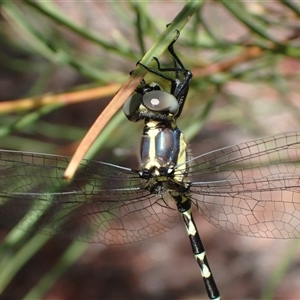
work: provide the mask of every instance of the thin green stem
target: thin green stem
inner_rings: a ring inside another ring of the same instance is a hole
[[[55,21],[56,23],[61,25],[67,28],[81,36],[95,43],[101,47],[105,49],[130,58],[134,59],[134,56],[130,48],[125,49],[122,47],[118,47],[108,42],[103,39],[101,39],[99,35],[88,28],[82,27],[77,24],[71,20],[64,14],[60,11],[59,7],[50,2],[39,1],[39,2],[28,0],[22,0],[30,6],[44,15]]]

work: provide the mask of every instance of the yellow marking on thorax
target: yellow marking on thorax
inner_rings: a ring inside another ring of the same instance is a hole
[[[150,128],[148,132],[148,137],[150,140],[149,156],[149,160],[145,167],[145,168],[149,169],[153,167],[155,167],[159,168],[160,166],[158,162],[156,160],[156,150],[155,139],[159,132],[159,129],[156,127],[159,122],[157,121],[149,121],[146,125]]]
[[[185,178],[185,176],[183,175],[186,170],[186,165],[185,163],[187,159],[187,144],[185,140],[184,135],[185,134],[181,133],[180,140],[180,150],[178,156],[177,165],[180,165],[176,172],[176,174],[174,177],[174,179],[180,182],[182,182]]]

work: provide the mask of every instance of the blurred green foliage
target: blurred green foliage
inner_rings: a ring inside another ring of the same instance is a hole
[[[296,127],[300,119],[299,108],[300,80],[300,40],[299,23],[300,7],[296,2],[284,1],[273,3],[267,1],[249,2],[223,0],[203,3],[187,2],[187,6],[192,4],[194,12],[175,46],[177,52],[186,67],[194,73],[188,100],[179,122],[189,141],[198,136],[202,127],[208,123],[220,130],[235,127],[247,135],[268,134],[280,129],[279,125],[273,128],[265,127],[265,117],[271,114],[278,115],[284,111],[289,113],[289,120]],[[48,93],[55,93],[73,89],[88,89],[92,87],[124,82],[135,65],[184,6],[183,2],[158,3],[136,2],[64,2],[23,0],[19,1],[1,1],[0,36],[0,67],[1,101]],[[0,126],[1,148],[51,153],[73,153],[67,147],[83,137],[88,128],[107,103],[109,99],[99,99],[98,103],[84,103],[71,106],[49,105],[28,111],[17,110],[13,113],[1,113]],[[44,245],[48,238],[43,236],[31,236],[15,230],[4,240],[0,249],[0,293],[4,290],[14,276],[30,257]],[[123,115],[118,113],[101,136],[93,151],[110,162],[120,162],[139,136],[141,127],[126,121]],[[68,267],[81,256],[86,246],[79,243],[73,243],[60,261],[29,293],[26,299],[41,299]],[[170,64],[170,58],[166,54],[162,59],[164,65]],[[283,125],[283,130],[289,129]]]

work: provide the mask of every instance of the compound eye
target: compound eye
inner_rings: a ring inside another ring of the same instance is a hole
[[[160,90],[158,91],[151,91],[147,93],[144,95],[142,100],[145,107],[152,111],[161,112],[166,112],[166,111],[174,115],[178,112],[179,108],[179,105],[177,99],[171,94]]]
[[[138,93],[131,95],[126,101],[123,106],[123,111],[125,115],[129,118],[137,112],[142,102],[142,95]]]

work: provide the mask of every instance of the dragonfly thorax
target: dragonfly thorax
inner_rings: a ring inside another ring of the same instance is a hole
[[[148,120],[145,124],[141,141],[140,149],[141,169],[141,177],[147,179],[154,178],[159,182],[167,181],[170,179],[180,182],[184,181],[185,177],[186,167],[185,163],[187,156],[187,148],[183,133],[176,125],[175,121],[166,122],[164,121],[160,121]],[[176,165],[180,165],[179,169]]]

